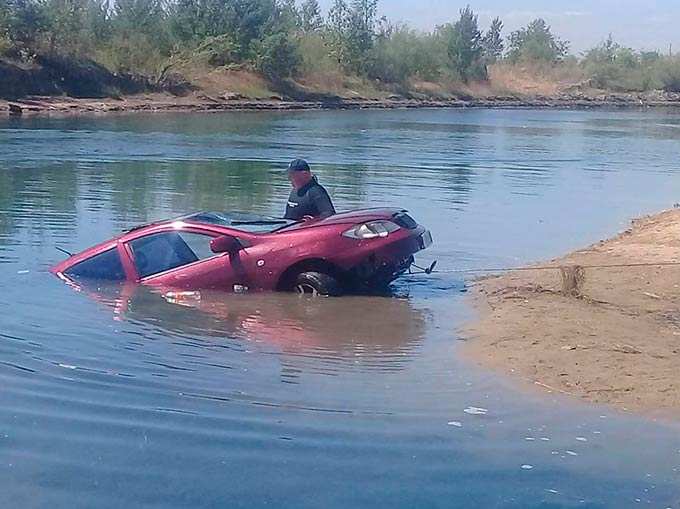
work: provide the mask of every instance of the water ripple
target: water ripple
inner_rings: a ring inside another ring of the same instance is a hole
[[[570,402],[520,393],[510,383],[457,358],[457,328],[472,317],[462,298],[467,280],[445,270],[518,264],[556,255],[614,232],[629,218],[676,202],[678,116],[675,112],[435,111],[413,111],[197,115],[150,115],[52,119],[36,118],[0,120],[0,310],[0,473],[0,507],[272,507],[447,507],[453,499],[471,507],[594,507],[671,506],[678,500],[679,443],[676,431],[648,421]],[[385,205],[406,207],[434,232],[435,246],[422,254],[423,263],[436,259],[445,273],[404,276],[389,296],[308,301],[287,295],[204,295],[194,308],[173,305],[150,291],[104,287],[76,293],[46,272],[62,255],[55,246],[75,252],[140,223],[202,209],[234,209],[279,215],[289,191],[283,167],[294,156],[308,157],[340,209]]]

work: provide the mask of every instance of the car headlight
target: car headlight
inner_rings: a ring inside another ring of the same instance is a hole
[[[389,234],[401,229],[398,225],[389,221],[373,221],[358,225],[344,232],[343,236],[354,239],[362,240],[387,237]]]

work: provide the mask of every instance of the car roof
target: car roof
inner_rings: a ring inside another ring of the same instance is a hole
[[[233,232],[236,228],[209,222],[201,217],[193,217],[205,213],[197,213],[177,218],[151,222],[135,226],[115,236],[72,255],[55,266],[57,272],[61,271],[80,262],[117,247],[118,243],[126,243],[145,236],[172,230],[188,230],[201,231],[218,235]],[[252,235],[252,232],[238,230],[245,235]]]

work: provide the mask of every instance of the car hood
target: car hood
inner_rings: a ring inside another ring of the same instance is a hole
[[[295,224],[278,231],[286,232],[321,226],[327,226],[341,224],[354,224],[383,219],[392,219],[394,215],[405,211],[399,208],[372,208],[370,209],[362,209],[339,213],[324,219],[311,220]]]

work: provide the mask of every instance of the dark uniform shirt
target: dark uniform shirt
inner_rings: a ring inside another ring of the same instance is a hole
[[[314,179],[300,189],[293,189],[291,193],[286,207],[285,218],[293,220],[300,220],[305,216],[311,216],[315,218],[325,218],[335,214],[335,210],[327,191]]]

